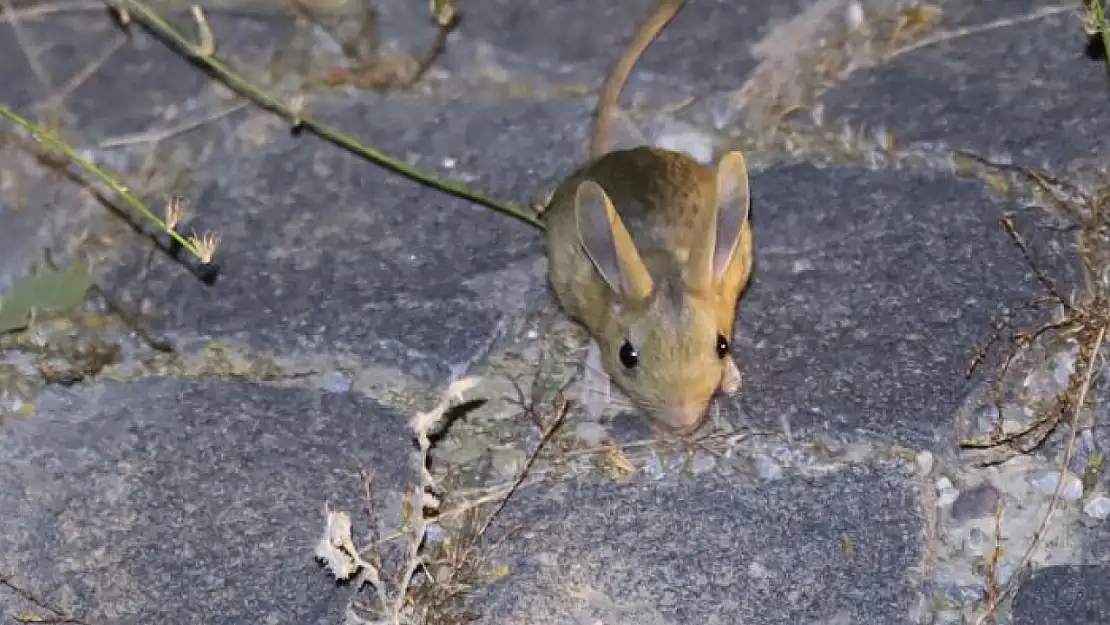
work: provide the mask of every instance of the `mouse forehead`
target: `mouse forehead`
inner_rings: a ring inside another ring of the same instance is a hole
[[[700,350],[706,343],[715,340],[712,315],[706,313],[685,291],[684,287],[676,281],[665,281],[660,283],[645,314],[630,326],[628,334],[633,344],[643,346],[656,345],[667,351],[681,351]],[[706,328],[710,331],[707,337],[695,336],[700,328]]]

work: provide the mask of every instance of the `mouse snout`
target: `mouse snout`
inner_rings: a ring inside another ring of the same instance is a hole
[[[680,434],[688,434],[697,429],[703,422],[708,413],[707,406],[704,402],[692,401],[686,401],[665,407],[660,416],[668,427]]]

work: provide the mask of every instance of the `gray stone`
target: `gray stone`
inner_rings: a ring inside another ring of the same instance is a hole
[[[920,557],[917,505],[905,472],[856,468],[818,479],[786,478],[752,487],[704,475],[692,481],[668,479],[627,484],[580,482],[523,490],[496,527],[524,526],[502,544],[496,558],[509,566],[509,576],[475,596],[473,604],[488,624],[596,622],[657,624],[670,623],[736,623],[763,624],[827,622],[837,616],[857,625],[907,623],[916,592],[909,573]]]
[[[825,96],[826,118],[891,131],[901,146],[915,142],[940,143],[989,155],[1004,152],[1023,165],[1064,167],[1076,159],[1098,159],[1106,154],[1103,138],[1110,130],[1105,119],[1106,62],[1084,57],[1085,38],[1077,15],[1078,7],[1067,7],[1068,11],[1025,23],[1018,19],[1039,2],[1013,7],[1007,2],[993,2],[975,17],[964,18],[965,26],[985,22],[989,18],[1012,18],[1018,23],[965,36],[915,50],[874,69],[851,77]]]
[[[535,64],[538,73],[551,77],[575,69],[585,71],[592,82],[599,84],[637,28],[655,4],[655,0],[637,0],[620,4],[598,3],[591,0],[570,0],[557,3],[515,0],[493,1],[463,5],[464,20],[460,25],[460,35],[489,42],[502,53],[524,55]],[[631,92],[650,85],[654,91],[665,90],[702,93],[736,88],[756,64],[749,47],[765,33],[769,19],[787,19],[804,3],[715,0],[688,3],[644,54],[628,84]]]
[[[951,506],[951,513],[953,520],[957,523],[962,523],[969,520],[994,515],[1000,495],[997,489],[988,481],[984,481],[979,484],[961,492]]]
[[[436,382],[485,354],[507,317],[546,288],[545,276],[534,268],[543,251],[540,232],[509,217],[409,181],[311,137],[291,137],[279,122],[267,126],[260,113],[249,120],[223,120],[207,131],[208,151],[191,172],[198,190],[189,209],[193,218],[187,229],[221,234],[220,274],[213,286],[205,286],[174,265],[159,262],[142,285],[130,282],[148,254],[138,245],[122,257],[113,285],[124,293],[146,298],[167,315],[154,326],[165,331],[188,329],[201,335],[244,342],[256,348],[347,354]],[[408,97],[362,96],[321,101],[314,110],[322,119],[352,132],[388,154],[410,155],[418,168],[468,181],[492,195],[525,204],[576,164],[589,108],[582,102],[455,105],[451,111]]]
[[[1110,566],[1053,566],[1037,571],[1020,588],[1014,599],[1013,625],[1043,625],[1049,623],[1066,623],[1070,625],[1102,625],[1110,621],[1110,595],[1107,591],[1107,581],[1110,577]]]
[[[19,110],[41,102],[95,65],[97,70],[75,86],[63,101],[66,126],[79,137],[98,139],[183,122],[179,117],[210,113],[203,109],[211,95],[210,78],[168,47],[136,27],[131,28],[129,41],[117,50],[108,54],[124,36],[104,10],[63,10],[20,20],[25,39],[50,84],[48,89],[32,71],[9,24],[0,24],[0,58],[20,60],[5,65],[1,73],[0,99]],[[239,67],[262,64],[274,54],[276,41],[289,41],[293,22],[289,17],[236,15],[216,12],[209,14],[209,22],[223,58]],[[190,37],[197,28],[188,12],[166,13],[161,16]]]
[[[847,167],[820,169],[807,165],[777,167],[752,177],[752,218],[757,258],[752,283],[740,304],[735,349],[746,384],[738,400],[752,419],[776,428],[777,415],[788,414],[791,426],[848,434],[864,432],[920,447],[951,443],[951,414],[970,387],[964,378],[965,363],[990,331],[989,322],[1004,308],[1025,302],[1039,290],[1029,267],[999,221],[1000,210],[1012,211],[1019,227],[1029,231],[1037,210],[995,202],[979,184],[899,171],[868,172]],[[1064,276],[1070,274],[1074,260],[1051,257],[1041,265]],[[809,260],[814,268],[799,274],[792,269],[799,258]]]
[[[149,381],[130,384],[99,384],[42,396],[36,416],[6,421],[0,432],[0,551],[0,569],[56,607],[70,610],[91,622],[123,625],[146,623],[340,622],[350,589],[338,588],[313,558],[313,546],[324,531],[324,504],[351,512],[357,536],[368,529],[358,476],[360,466],[373,474],[378,498],[397,491],[416,473],[407,466],[412,443],[403,418],[355,395],[312,392],[243,383],[186,383]]]

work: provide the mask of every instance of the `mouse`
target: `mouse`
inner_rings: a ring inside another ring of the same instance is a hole
[[[748,168],[742,151],[727,151],[712,165],[703,165],[685,152],[646,145],[617,150],[610,147],[613,122],[626,81],[639,58],[684,4],[686,0],[660,0],[625,48],[603,83],[593,121],[587,162],[556,185],[540,215],[544,223],[549,285],[562,312],[586,330],[591,340],[583,368],[583,382],[592,392],[582,404],[590,417],[600,417],[614,385],[651,424],[680,435],[692,434],[706,422],[714,398],[738,394],[743,379],[733,353],[732,340],[740,296],[751,278],[753,259]]]

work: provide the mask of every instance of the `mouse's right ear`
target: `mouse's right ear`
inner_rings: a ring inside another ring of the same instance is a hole
[[[599,184],[591,180],[585,180],[578,185],[575,198],[575,212],[578,235],[583,248],[604,280],[615,293],[635,299],[645,299],[653,289],[653,282],[628,232],[605,191]]]

